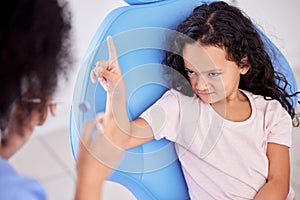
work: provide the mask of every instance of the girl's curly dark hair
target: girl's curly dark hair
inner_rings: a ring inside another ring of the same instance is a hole
[[[227,59],[235,62],[239,66],[243,65],[242,60],[247,55],[250,69],[246,74],[241,76],[239,88],[249,91],[255,94],[264,96],[267,99],[275,99],[279,101],[284,108],[288,111],[293,119],[295,114],[291,98],[298,93],[290,94],[286,90],[289,85],[283,74],[275,71],[271,59],[261,38],[257,30],[250,19],[239,9],[224,2],[214,2],[209,4],[204,4],[194,9],[193,13],[184,21],[178,26],[176,35],[172,44],[171,51],[167,53],[167,65],[171,67],[168,71],[174,75],[173,68],[186,78],[185,83],[188,78],[184,66],[182,55],[183,46],[187,43],[200,42],[201,45],[212,45],[225,48],[227,55]],[[170,87],[175,89],[186,95],[191,95],[191,90],[181,85],[188,86],[177,78],[170,81]]]
[[[1,23],[0,36],[0,89],[1,93],[0,100],[0,127],[2,130],[7,126],[8,120],[8,116],[14,102],[21,98],[22,94],[33,86],[39,88],[39,98],[45,99],[51,96],[56,88],[59,74],[66,74],[66,70],[72,61],[69,51],[71,22],[70,24],[70,13],[66,8],[67,4],[56,0],[10,0],[1,6],[1,15],[0,19]]]

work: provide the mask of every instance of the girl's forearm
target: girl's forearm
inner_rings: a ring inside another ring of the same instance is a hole
[[[133,121],[130,121],[127,113],[126,104],[126,95],[124,82],[123,84],[119,84],[117,89],[107,95],[106,119],[105,128],[104,132],[107,137],[114,145],[123,150],[135,147],[145,143],[153,139],[153,133],[151,128],[146,121],[141,119],[137,119]]]
[[[76,200],[85,200],[87,199],[94,200],[92,199],[97,200],[101,199],[102,195],[102,190],[103,184],[105,180],[97,179],[99,180],[95,181],[95,177],[92,177],[89,181],[89,178],[85,176],[84,180],[80,179],[77,180],[75,199]]]
[[[126,144],[128,144],[131,138],[130,136],[131,134],[131,124],[127,113],[126,102],[126,94],[125,85],[123,81],[120,81],[113,91],[107,94],[106,109],[106,120],[105,124],[106,128],[105,133],[111,141],[113,143],[120,148],[125,149],[126,149]]]
[[[289,185],[286,184],[279,180],[274,180],[272,181],[268,181],[258,192],[254,198],[254,200],[286,200],[287,196],[289,192]]]
[[[107,93],[106,109],[106,113],[112,115],[116,117],[118,115],[123,114],[127,114],[123,116],[128,119],[126,108],[126,89],[125,84],[123,79],[121,79],[121,81],[120,79],[115,87],[114,85],[114,88],[108,92]]]

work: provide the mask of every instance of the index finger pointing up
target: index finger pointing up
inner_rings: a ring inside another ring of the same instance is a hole
[[[110,65],[115,63],[118,62],[118,58],[115,46],[114,47],[114,43],[113,40],[111,36],[108,36],[107,38],[107,42],[109,54],[109,63]]]

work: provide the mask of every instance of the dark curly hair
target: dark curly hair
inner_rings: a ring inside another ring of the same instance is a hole
[[[10,0],[1,5],[1,15],[0,19],[1,23],[0,36],[0,89],[1,93],[0,100],[0,128],[3,130],[7,125],[12,105],[20,99],[23,93],[35,87],[35,91],[38,90],[38,97],[45,100],[53,94],[57,86],[58,76],[61,74],[66,74],[66,69],[70,64],[72,59],[68,50],[70,42],[70,12],[65,8],[68,4],[55,0]]]
[[[242,59],[247,55],[250,67],[249,71],[241,77],[239,88],[249,91],[255,94],[264,96],[265,99],[275,99],[279,101],[284,108],[288,111],[293,119],[295,115],[291,97],[297,95],[297,93],[289,94],[286,90],[289,84],[283,74],[275,71],[271,59],[259,34],[249,17],[244,14],[241,10],[224,2],[213,2],[209,4],[204,4],[195,8],[192,14],[178,26],[177,31],[174,37],[171,49],[167,54],[167,65],[170,67],[168,71],[170,77],[174,75],[174,69],[186,78],[180,82],[178,78],[170,80],[170,87],[190,96],[192,91],[187,80],[189,80],[184,67],[184,62],[182,56],[182,51],[185,44],[188,43],[198,42],[202,45],[211,45],[225,48],[228,60],[233,61],[239,66],[243,66]]]

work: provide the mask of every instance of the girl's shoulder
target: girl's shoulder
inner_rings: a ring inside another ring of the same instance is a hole
[[[186,96],[180,92],[176,90],[171,88],[172,89],[167,90],[164,94],[165,95],[173,95],[177,97]]]
[[[251,92],[245,90],[241,90],[248,98],[250,101],[250,102],[255,104],[256,106],[261,107],[267,107],[272,106],[282,108],[280,102],[275,99],[273,99],[269,97],[265,97],[261,95],[254,94]]]
[[[252,92],[242,90],[242,91],[248,98],[251,104],[252,108],[256,110],[258,112],[264,112],[262,113],[266,116],[276,116],[280,115],[290,118],[289,114],[288,113],[281,104],[278,100],[270,98],[271,97],[264,97],[264,96],[251,93]]]
[[[278,132],[282,129],[286,130],[282,132],[284,132],[289,130],[292,126],[292,120],[289,114],[285,108],[281,105],[279,101],[260,95],[257,95],[247,91],[243,91],[247,96],[251,103],[251,104],[253,115],[255,119],[258,123],[263,122],[264,125],[266,130],[271,130],[274,132]],[[274,129],[278,130],[274,131]]]
[[[188,96],[182,93],[181,92],[174,89],[170,89],[168,90],[164,93],[163,97],[173,98],[177,100],[180,103],[198,103],[200,101],[198,97],[196,95],[190,96]]]

